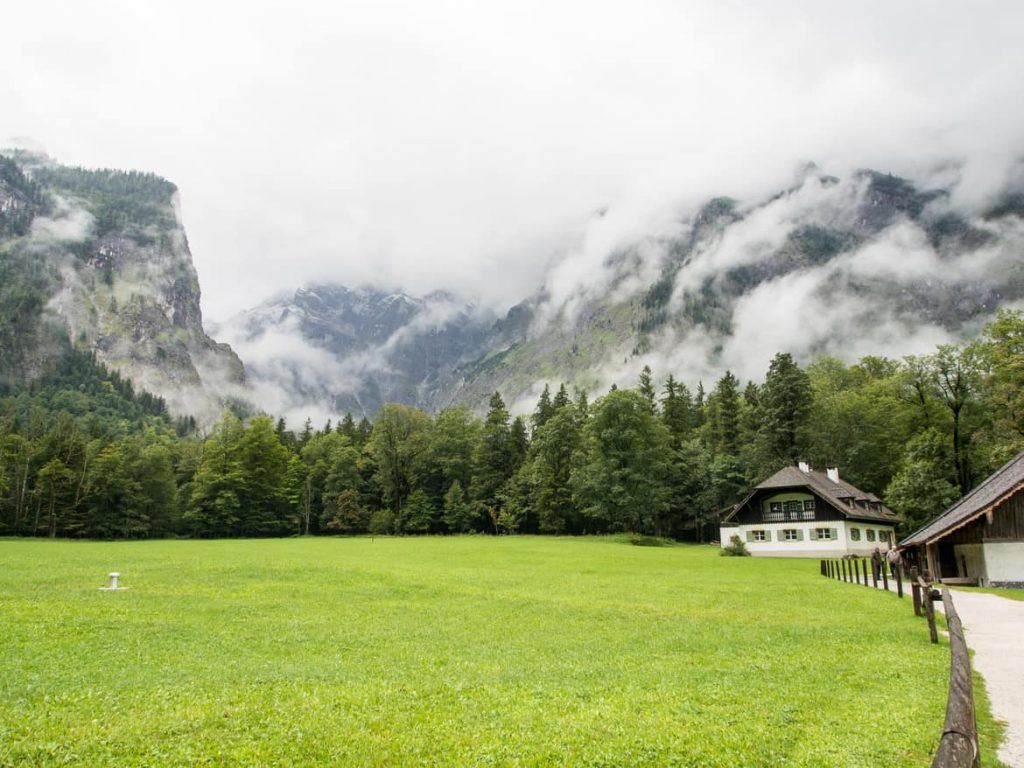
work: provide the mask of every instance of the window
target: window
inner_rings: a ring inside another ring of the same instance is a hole
[[[878,541],[885,543],[891,543],[890,537],[891,533],[886,530],[878,530]]]
[[[850,528],[850,539],[853,541],[859,541],[861,537],[861,533],[860,529],[856,528]]]
[[[866,529],[866,537],[867,541],[871,541],[871,542],[875,541],[875,531],[872,529]]]
[[[799,531],[796,529],[784,529],[783,532],[785,541],[796,541],[800,540]]]
[[[760,542],[766,541],[766,532],[763,530],[753,530],[752,533],[752,540]]]
[[[782,502],[769,502],[769,507],[768,511],[764,513],[764,520],[767,522],[780,522],[785,520],[785,516]]]
[[[801,519],[806,520],[815,520],[815,499],[808,499],[803,501],[803,506]]]
[[[829,540],[833,539],[832,529],[828,528],[815,528],[814,533],[815,539],[820,540]]]
[[[798,500],[785,501],[785,507],[786,519],[792,521],[799,520],[803,507],[802,501]]]

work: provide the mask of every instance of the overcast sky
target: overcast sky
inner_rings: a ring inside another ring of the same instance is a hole
[[[945,159],[968,163],[963,195],[971,202],[998,185],[1010,159],[1021,155],[1024,2],[998,2],[740,2],[427,2],[98,2],[36,0],[4,4],[0,66],[0,145],[26,136],[63,163],[153,170],[177,183],[208,319],[221,320],[269,295],[318,278],[353,284],[370,281],[420,291],[444,286],[490,306],[508,305],[530,292],[560,253],[575,246],[586,218],[607,205],[627,208],[638,230],[672,210],[685,210],[709,195],[759,196],[786,182],[801,161],[815,160],[834,172],[863,165],[918,175]]]

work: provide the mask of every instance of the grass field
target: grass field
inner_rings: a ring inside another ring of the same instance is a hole
[[[820,578],[816,561],[722,558],[710,547],[636,547],[615,539],[440,538],[101,543],[0,540],[0,765],[262,765],[883,766],[925,766],[942,728],[949,648],[929,645],[925,625],[894,595]],[[116,569],[130,590],[112,594],[96,589]]]

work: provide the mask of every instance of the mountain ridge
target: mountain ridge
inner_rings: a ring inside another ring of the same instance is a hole
[[[229,398],[244,392],[245,368],[229,346],[214,341],[203,330],[199,282],[178,210],[177,186],[153,174],[76,168],[59,165],[46,156],[22,151],[0,153],[0,247],[7,285],[0,313],[13,332],[0,346],[8,387],[25,385],[57,367],[67,343],[95,355],[98,361],[134,382],[137,387],[165,399],[171,413],[210,422],[219,416]]]
[[[177,187],[153,174],[66,168],[39,154],[0,153],[0,254],[8,281],[0,305],[8,319],[0,345],[0,359],[19,381],[30,381],[50,364],[59,334],[146,390],[165,398],[173,413],[189,412],[208,422],[230,403],[245,400],[274,414],[335,416],[346,412],[371,417],[384,402],[399,401],[435,412],[457,403],[480,410],[494,391],[501,391],[515,411],[528,410],[545,384],[567,383],[593,392],[632,380],[643,365],[695,381],[728,369],[748,379],[765,367],[767,354],[782,349],[803,360],[819,355],[904,354],[972,334],[999,307],[1024,303],[1024,184],[1011,184],[987,205],[972,211],[955,205],[956,180],[927,184],[872,170],[859,170],[842,179],[808,164],[789,185],[758,201],[719,196],[672,219],[662,230],[613,238],[617,210],[601,210],[587,224],[579,247],[565,252],[533,293],[498,313],[442,289],[425,293],[318,282],[279,294],[209,329],[231,344],[218,343],[203,329],[198,279],[177,208]],[[589,248],[589,237],[609,247]]]

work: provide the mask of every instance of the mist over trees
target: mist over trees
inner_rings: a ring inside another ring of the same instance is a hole
[[[346,416],[335,425],[289,427],[283,419],[228,413],[205,435],[198,435],[192,420],[171,421],[162,402],[134,388],[87,356],[73,354],[54,380],[31,391],[11,392],[0,399],[0,534],[107,538],[276,536],[311,534],[591,534],[623,531],[693,540],[714,539],[718,514],[766,475],[801,458],[819,467],[838,466],[846,480],[881,496],[905,518],[904,529],[913,529],[967,491],[1024,446],[1024,314],[1003,310],[975,343],[939,347],[933,355],[895,360],[867,356],[851,366],[825,356],[802,368],[786,352],[774,356],[762,382],[741,382],[729,371],[714,382],[681,382],[671,372],[639,371],[635,388],[616,388],[592,400],[585,392],[545,387],[530,415],[512,417],[500,393],[494,393],[482,419],[460,405],[432,416],[408,405],[385,404],[372,423]]]

